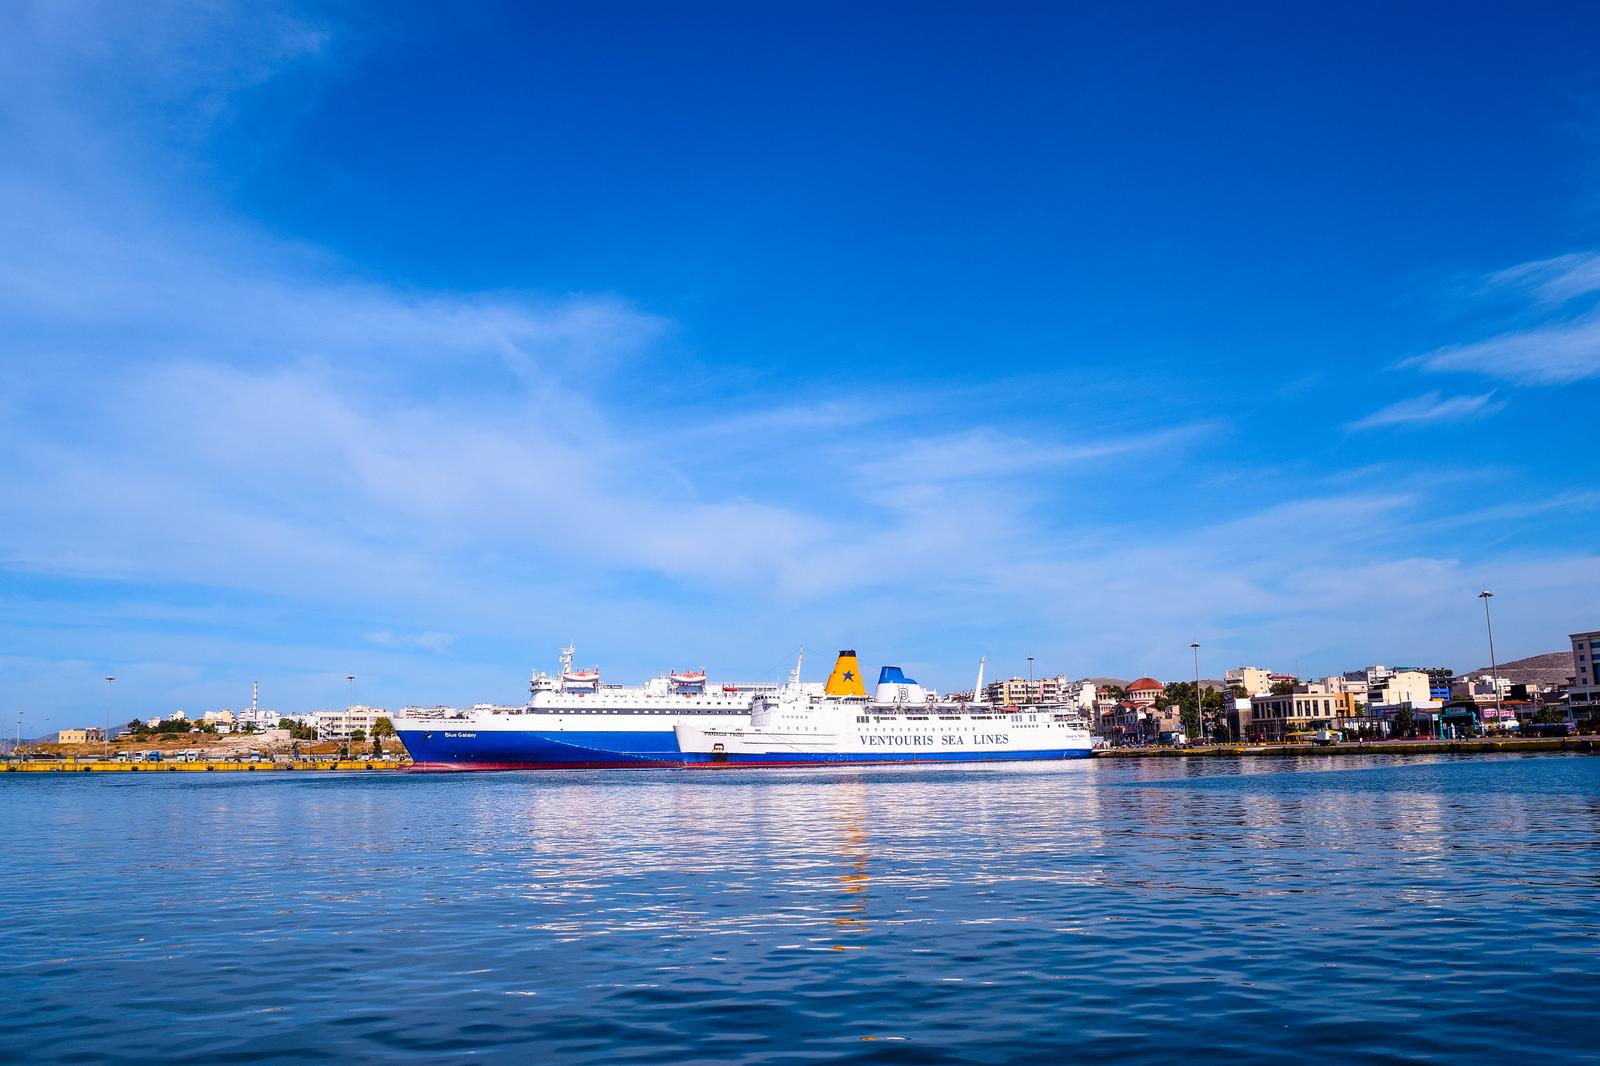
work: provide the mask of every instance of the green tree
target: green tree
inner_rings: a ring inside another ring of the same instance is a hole
[[[1396,712],[1394,716],[1394,724],[1396,732],[1402,735],[1408,735],[1415,729],[1416,719],[1414,710],[1408,705],[1403,705]]]
[[[365,740],[367,735],[365,730],[358,728],[353,730],[350,736],[351,740],[358,743]]]
[[[1284,680],[1273,683],[1271,687],[1271,694],[1276,695],[1286,695],[1293,694],[1297,686],[1296,680]]]
[[[1184,681],[1168,683],[1157,700],[1157,708],[1164,709],[1176,705],[1179,709],[1180,722],[1186,735],[1197,738],[1204,737],[1218,738],[1226,734],[1226,726],[1223,695],[1219,690],[1209,687],[1201,687],[1198,703],[1196,699],[1196,684]]]
[[[373,745],[373,754],[382,755],[382,741],[397,734],[390,718],[386,716],[380,716],[374,721],[372,733]]]

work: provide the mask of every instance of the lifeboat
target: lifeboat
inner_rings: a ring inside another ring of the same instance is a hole
[[[675,671],[669,674],[669,678],[672,683],[679,685],[704,684],[707,678],[707,673],[703,670],[695,672],[681,672]]]
[[[564,671],[562,677],[565,682],[575,684],[598,684],[600,677],[598,667],[584,670]]]

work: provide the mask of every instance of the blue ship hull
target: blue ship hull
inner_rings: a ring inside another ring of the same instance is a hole
[[[674,732],[670,729],[643,731],[601,731],[475,730],[468,726],[441,727],[434,729],[402,729],[397,732],[412,758],[414,770],[492,770],[645,768],[683,765]]]

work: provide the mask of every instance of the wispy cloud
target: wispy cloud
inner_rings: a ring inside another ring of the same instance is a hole
[[[1600,252],[1583,251],[1517,265],[1491,274],[1487,283],[1487,288],[1515,288],[1528,290],[1540,300],[1549,303],[1559,303],[1600,291]]]
[[[1530,385],[1561,385],[1600,376],[1600,314],[1590,313],[1574,319],[1501,334],[1478,342],[1445,347],[1411,361],[1412,365],[1431,371],[1473,372]]]
[[[1396,402],[1349,424],[1347,428],[1354,430],[1372,429],[1385,426],[1427,424],[1450,420],[1465,420],[1486,416],[1504,408],[1504,401],[1494,401],[1492,393],[1473,396],[1445,397],[1435,390],[1423,395]]]
[[[386,629],[365,634],[363,638],[372,644],[387,648],[398,648],[417,647],[440,654],[447,654],[457,639],[453,634],[437,632],[428,632],[413,634],[398,634]]]
[[[1537,320],[1480,340],[1441,347],[1401,364],[1435,372],[1465,372],[1481,374],[1525,385],[1561,385],[1600,376],[1600,311],[1586,298],[1600,292],[1600,252],[1584,251],[1520,264],[1494,273],[1486,279],[1480,293],[1507,292],[1524,301],[1532,301],[1532,309],[1523,317]]]

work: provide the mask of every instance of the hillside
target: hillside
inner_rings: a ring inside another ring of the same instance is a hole
[[[1540,684],[1551,684],[1562,683],[1573,674],[1573,659],[1570,650],[1543,654],[1498,664],[1499,674],[1513,683]],[[1471,671],[1471,675],[1489,674],[1492,670],[1487,664]]]

